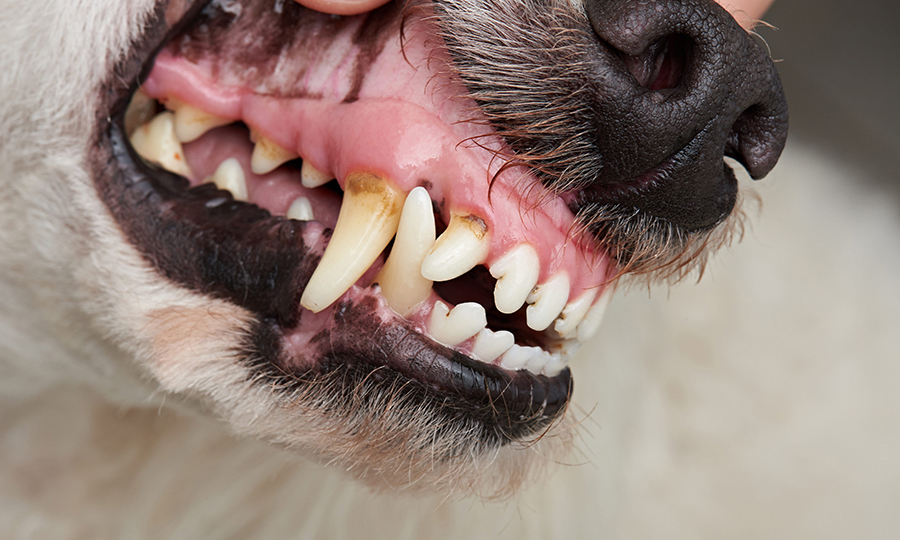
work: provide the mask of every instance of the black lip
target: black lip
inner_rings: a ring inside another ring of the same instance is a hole
[[[172,29],[166,28],[163,5],[158,7],[156,20],[125,60],[116,66],[102,92],[88,161],[99,195],[129,240],[159,274],[178,285],[212,297],[227,300],[255,314],[257,320],[241,354],[255,383],[287,393],[315,377],[330,373],[349,389],[359,387],[362,380],[372,381],[384,388],[396,388],[400,382],[414,402],[430,405],[445,415],[448,423],[479,424],[478,437],[486,444],[500,444],[540,432],[563,414],[573,387],[569,369],[551,378],[522,371],[510,372],[472,359],[434,342],[400,319],[385,328],[373,315],[374,307],[365,301],[340,303],[334,311],[337,331],[315,337],[315,365],[312,369],[288,355],[282,346],[283,332],[302,324],[299,298],[319,260],[320,248],[303,245],[302,234],[304,223],[283,219],[251,204],[234,201],[229,194],[206,185],[190,189],[186,179],[147,164],[136,155],[124,135],[123,116],[131,96],[151,66],[150,59],[202,5],[197,5]]]

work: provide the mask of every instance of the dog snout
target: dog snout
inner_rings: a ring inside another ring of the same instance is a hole
[[[737,184],[733,171],[722,159],[730,156],[746,168],[753,179],[765,176],[775,164],[786,141],[788,121],[787,107],[778,75],[768,53],[724,9],[710,0],[586,0],[586,12],[599,44],[595,54],[595,119],[597,148],[607,158],[590,185],[582,187],[581,199],[594,205],[613,204],[634,208],[689,232],[714,227],[730,213],[736,201]]]

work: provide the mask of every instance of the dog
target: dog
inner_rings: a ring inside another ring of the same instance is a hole
[[[259,473],[262,484],[223,471],[223,481],[247,487],[221,495],[229,501],[155,501],[120,525],[28,507],[14,510],[9,529],[24,536],[30,528],[74,536],[102,530],[190,536],[187,516],[208,508],[229,508],[252,492],[265,501],[284,493],[314,509],[327,489],[354,490],[348,501],[371,489],[499,496],[515,493],[540,468],[571,462],[586,411],[568,411],[575,380],[567,359],[592,338],[619,281],[677,280],[704,266],[709,255],[740,229],[737,181],[723,154],[758,178],[772,170],[786,141],[787,111],[775,70],[765,51],[716,4],[699,0],[600,3],[446,1],[388,6],[356,18],[319,15],[291,3],[218,0],[209,2],[115,2],[4,6],[3,157],[2,307],[3,393],[8,411],[57,410],[114,425],[103,403],[114,404],[141,425],[154,424],[146,410],[168,410],[162,437],[151,429],[136,437],[178,461],[178,449],[164,450],[168,437],[209,447],[211,460],[224,442],[220,423],[256,455],[230,464]],[[240,514],[202,529],[204,536],[278,529]],[[333,474],[307,462],[292,470],[294,454],[344,470],[368,487],[345,488]],[[102,458],[121,479],[143,467],[124,453],[125,464]],[[30,483],[39,499],[48,489],[38,474]],[[29,484],[27,467],[15,469],[17,487]],[[82,504],[69,490],[64,506]]]

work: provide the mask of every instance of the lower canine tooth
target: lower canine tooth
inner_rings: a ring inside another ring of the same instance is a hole
[[[301,184],[305,187],[311,189],[321,186],[331,181],[332,177],[314,167],[309,161],[304,159],[301,166]]]
[[[479,217],[472,215],[453,214],[446,229],[437,240],[433,248],[423,262],[421,272],[424,277],[433,281],[447,281],[458,277],[484,261],[489,251],[489,235],[485,222]]]
[[[594,304],[588,311],[584,318],[578,326],[577,333],[577,340],[583,343],[591,339],[596,333],[599,328],[608,305],[613,295],[614,287],[608,286],[600,295],[600,296]]]
[[[155,163],[169,171],[189,178],[192,173],[185,159],[183,149],[174,132],[174,115],[170,112],[162,112],[154,117],[151,121],[137,128],[131,135],[131,143],[136,152],[148,161]]]
[[[490,268],[491,275],[498,280],[495,286],[494,293],[495,304],[500,312],[508,314],[517,311],[525,302],[538,280],[540,269],[539,261],[537,253],[531,245],[522,243],[512,249],[494,263]]]
[[[566,338],[573,332],[577,330],[578,326],[591,306],[596,296],[596,292],[593,289],[585,292],[575,300],[566,304],[559,317],[554,324],[554,329],[561,337]]]
[[[473,347],[472,352],[475,357],[484,362],[491,362],[511,348],[514,344],[514,338],[513,334],[507,331],[499,331],[495,332],[485,328],[480,331],[476,337]]]
[[[175,106],[175,118],[174,123],[176,135],[181,142],[190,142],[196,140],[208,131],[214,128],[230,124],[232,120],[208,113],[190,105],[184,104],[179,104]]]
[[[526,310],[526,321],[528,326],[533,329],[539,331],[546,329],[558,316],[567,303],[570,285],[568,276],[564,271],[553,276],[547,281],[537,287],[527,300],[531,303]]]
[[[219,188],[230,192],[235,200],[244,201],[248,201],[248,192],[243,169],[241,165],[236,158],[229,158],[221,162],[211,179]]]
[[[377,276],[377,280],[380,284],[382,294],[391,308],[404,317],[410,314],[414,307],[430,296],[433,282],[423,277],[419,270],[425,257],[435,242],[435,223],[431,200],[426,190],[422,187],[416,187],[407,196],[392,249],[387,261]]]
[[[449,346],[454,346],[474,336],[487,326],[485,309],[480,304],[472,302],[459,304],[451,310],[443,302],[437,301],[433,309],[428,323],[428,333],[434,340]]]
[[[340,213],[330,241],[301,298],[301,305],[313,312],[319,312],[333,303],[357,281],[375,261],[397,231],[404,199],[404,194],[376,175],[365,173],[353,173],[345,180],[345,191]]]
[[[289,219],[293,219],[299,221],[310,221],[314,220],[314,215],[312,206],[309,200],[304,197],[299,197],[294,200],[287,211],[286,216]]]
[[[269,173],[286,162],[300,157],[295,153],[282,147],[276,143],[264,137],[259,137],[256,141],[251,158],[251,168],[252,172],[259,175]]]

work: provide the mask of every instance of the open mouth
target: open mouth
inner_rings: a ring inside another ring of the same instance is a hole
[[[729,63],[727,56],[706,54],[708,24],[681,24],[678,35],[623,55],[592,33],[584,14],[548,9],[560,22],[539,23],[545,40],[530,71],[516,71],[520,46],[497,42],[488,30],[475,45],[459,38],[472,24],[447,21],[481,7],[444,4],[388,5],[362,16],[340,17],[314,13],[290,1],[213,0],[172,15],[179,7],[160,6],[143,40],[119,66],[104,92],[92,160],[98,191],[127,237],[159,274],[188,289],[239,305],[256,318],[240,348],[252,381],[287,395],[326,384],[358,401],[400,392],[407,407],[432,410],[439,433],[454,432],[491,447],[536,435],[564,413],[572,388],[568,359],[596,333],[626,256],[662,267],[699,253],[735,203],[734,175],[721,161],[722,153],[738,155],[756,177],[773,167],[786,135],[786,109],[770,60],[754,48],[766,69],[726,107],[717,101],[720,70],[707,69],[702,62]],[[636,148],[625,160],[612,160],[605,146]],[[728,32],[749,42],[741,29],[715,6]],[[494,61],[507,63],[500,85],[491,85]],[[713,89],[712,104],[704,108],[691,91]],[[543,68],[550,68],[546,95],[528,85],[542,83]],[[512,53],[512,60],[491,57],[496,45]],[[663,140],[643,144],[657,123]],[[574,65],[560,64],[558,54],[569,55]],[[371,421],[384,401],[367,409]],[[561,35],[570,42],[560,53]],[[678,130],[669,119],[686,122]]]

